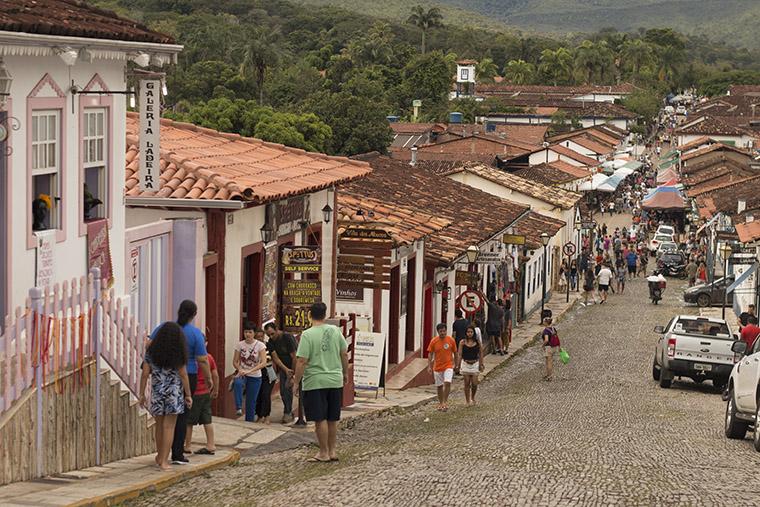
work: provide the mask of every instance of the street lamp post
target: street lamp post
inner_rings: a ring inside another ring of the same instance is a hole
[[[468,288],[472,288],[472,273],[477,270],[473,268],[474,264],[476,261],[479,254],[479,247],[473,244],[468,247],[466,251],[466,255],[468,260],[468,271],[471,273],[468,282]]]
[[[724,295],[723,293],[722,319],[725,320],[725,315],[727,303],[727,294],[728,284],[726,283],[728,274],[728,259],[732,252],[732,248],[725,242],[721,248],[721,253],[724,261],[723,280],[724,280],[723,287]]]
[[[544,232],[540,236],[543,247],[543,262],[542,285],[542,290],[541,313],[541,322],[543,322],[544,316],[545,305],[547,269],[547,248],[550,238],[548,234]]]
[[[581,277],[580,268],[580,257],[582,253],[582,249],[581,232],[582,226],[581,222],[575,222],[575,228],[577,235],[577,240],[576,263],[576,274],[577,278],[576,283],[576,292],[579,292],[580,282],[580,275]]]

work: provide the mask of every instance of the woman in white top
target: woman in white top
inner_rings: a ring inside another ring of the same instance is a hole
[[[245,387],[245,421],[254,423],[256,403],[262,380],[261,370],[266,367],[266,345],[255,338],[257,330],[251,322],[245,322],[243,328],[244,339],[237,344],[234,353],[233,364],[236,369],[234,384],[234,394],[239,416],[241,411],[243,391]]]

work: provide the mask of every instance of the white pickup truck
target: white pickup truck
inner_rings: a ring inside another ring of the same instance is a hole
[[[755,338],[751,349],[747,350],[747,343],[743,341],[736,341],[731,349],[738,354],[743,355],[738,361],[734,367],[729,380],[725,421],[725,436],[732,439],[744,439],[750,426],[753,426],[753,443],[756,450],[760,451],[760,426],[757,422],[760,415],[760,338]]]
[[[725,320],[691,315],[675,316],[666,326],[656,326],[654,331],[660,335],[655,350],[652,369],[653,378],[664,388],[670,388],[674,377],[687,377],[698,383],[707,379],[711,380],[715,388],[722,391],[726,385],[738,356],[732,350],[732,345],[736,339]]]

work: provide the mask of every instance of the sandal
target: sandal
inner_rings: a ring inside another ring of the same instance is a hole
[[[204,447],[195,452],[196,455],[214,455],[215,453],[215,451],[208,450],[208,449]]]
[[[320,459],[316,457],[311,457],[306,460],[307,463],[328,463],[332,460],[328,459]]]

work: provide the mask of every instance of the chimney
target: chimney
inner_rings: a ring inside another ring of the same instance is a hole
[[[411,166],[415,166],[417,161],[417,152],[418,148],[414,145],[411,149],[411,159],[410,164]]]
[[[745,209],[746,211],[746,200],[740,199],[737,204],[737,213],[742,213]]]

